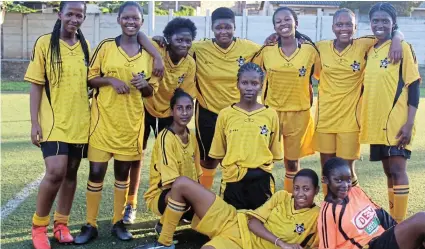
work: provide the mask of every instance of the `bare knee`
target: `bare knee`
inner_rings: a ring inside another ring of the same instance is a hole
[[[68,163],[68,165],[65,179],[68,181],[73,182],[75,182],[77,178],[77,174],[79,167],[81,159],[70,159]]]
[[[423,235],[425,238],[425,212],[419,212],[414,215],[413,215],[412,219],[416,221],[416,224],[418,224],[418,229],[420,232],[421,230]]]
[[[400,164],[394,164],[390,166],[389,173],[394,180],[396,180],[405,177],[407,174],[406,170],[404,166]]]
[[[89,180],[93,182],[103,182],[106,171],[106,167],[105,167],[101,165],[90,165]]]
[[[189,184],[194,181],[185,176],[180,176],[173,182],[172,187],[172,189],[180,192],[184,192],[184,191],[188,185]]]

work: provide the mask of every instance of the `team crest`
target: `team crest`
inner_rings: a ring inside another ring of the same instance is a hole
[[[307,70],[306,69],[303,65],[301,69],[299,69],[299,77],[304,77],[306,73]]]
[[[146,76],[144,71],[140,72],[137,74],[142,77],[144,79]]]
[[[304,223],[300,224],[296,224],[296,228],[295,228],[294,232],[298,233],[300,236],[305,230]]]
[[[266,125],[262,126],[260,126],[261,131],[260,132],[261,135],[267,135],[269,131]]]
[[[389,62],[388,58],[383,59],[385,60],[381,60],[380,67],[381,68],[387,68],[390,63]]]
[[[185,76],[185,74],[181,75],[178,79],[178,84],[182,84],[184,80]]]
[[[239,67],[240,67],[245,64],[245,59],[241,56],[236,60],[238,63]]]
[[[351,63],[351,65],[353,72],[361,71],[360,70],[360,63],[356,61],[354,61],[352,65]]]

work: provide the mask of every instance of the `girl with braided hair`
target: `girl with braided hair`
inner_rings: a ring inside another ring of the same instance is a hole
[[[262,94],[262,100],[263,104],[269,106],[277,111],[279,118],[279,128],[283,137],[284,160],[286,171],[284,182],[284,189],[289,192],[292,192],[292,182],[295,174],[300,168],[299,158],[314,154],[312,146],[312,140],[314,132],[314,125],[310,110],[312,103],[313,97],[311,76],[318,78],[316,69],[320,66],[320,60],[319,53],[315,45],[308,36],[304,35],[297,31],[298,23],[298,18],[295,12],[291,9],[287,7],[281,7],[274,12],[272,20],[275,30],[279,37],[277,44],[264,46],[252,60],[261,66],[265,71],[267,75]],[[307,41],[301,44],[300,39]]]
[[[67,226],[76,187],[77,172],[81,159],[86,157],[90,122],[90,115],[87,88],[87,69],[89,62],[89,54],[90,48],[80,29],[86,15],[86,6],[84,2],[60,2],[58,18],[51,33],[40,36],[35,43],[30,63],[24,79],[32,84],[30,93],[31,133],[31,139],[33,144],[41,148],[46,166],[46,173],[40,185],[36,205],[36,211],[33,217],[32,238],[34,249],[45,249],[50,248],[47,230],[50,220],[49,214],[57,194],[58,202],[54,217],[54,235],[59,243],[72,243],[73,239]]]

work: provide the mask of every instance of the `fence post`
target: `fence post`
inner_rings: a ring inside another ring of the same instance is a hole
[[[95,13],[94,16],[94,38],[94,42],[93,47],[97,46],[100,42],[100,15],[99,13]]]
[[[357,32],[355,32],[355,38],[359,37],[359,29],[358,31],[360,19],[360,14],[359,9],[355,9],[354,14],[355,12],[355,15],[356,19],[355,17],[356,22]]]
[[[173,18],[173,14],[174,10],[173,9],[169,9],[168,20],[169,23]]]
[[[210,34],[211,29],[211,25],[210,10],[208,9],[206,10],[205,23],[205,34],[206,38],[211,38],[211,32]]]
[[[242,25],[241,29],[242,27],[241,38],[247,39],[245,38],[247,38],[248,20],[248,11],[247,9],[243,9],[242,14]]]
[[[316,29],[316,41],[320,41],[322,37],[322,20],[323,12],[321,8],[317,8],[317,12]]]
[[[28,14],[23,14],[22,17],[23,18],[22,23],[22,59],[28,59]]]
[[[149,1],[148,4],[148,36],[154,36],[155,26],[155,1]]]

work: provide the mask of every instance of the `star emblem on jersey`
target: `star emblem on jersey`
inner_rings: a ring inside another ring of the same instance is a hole
[[[352,65],[351,63],[351,65],[353,72],[361,71],[360,70],[360,63],[356,61],[354,61]]]
[[[296,224],[296,228],[295,228],[294,232],[298,233],[300,235],[305,231],[304,224],[304,223],[300,224]]]
[[[182,84],[184,80],[185,76],[185,74],[181,75],[178,79],[178,84]]]
[[[260,132],[261,135],[267,135],[269,131],[266,125],[262,126],[260,126],[261,131]]]
[[[299,69],[299,77],[304,77],[306,73],[306,69],[303,65],[301,69]]]
[[[137,74],[140,76],[144,79],[146,76],[144,72],[144,71],[140,72]]]
[[[385,60],[381,60],[380,67],[381,68],[387,68],[389,64],[389,62],[388,58],[383,59]]]
[[[241,55],[236,61],[238,62],[239,66],[240,67],[245,64],[245,60]]]

